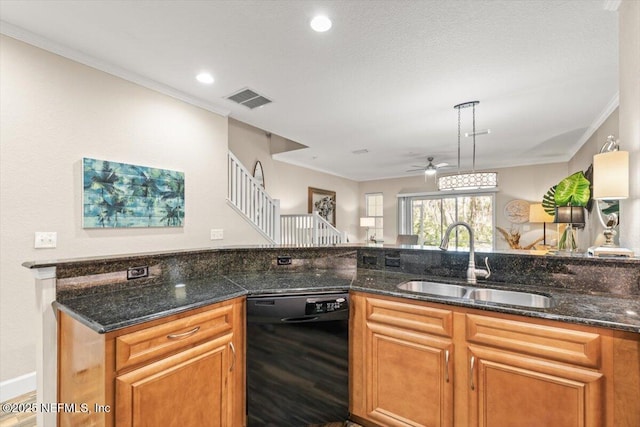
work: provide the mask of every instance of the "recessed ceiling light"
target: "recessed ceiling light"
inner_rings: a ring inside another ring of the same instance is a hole
[[[322,15],[318,15],[311,20],[310,25],[313,30],[317,32],[325,32],[329,30],[332,26],[331,20],[327,17]]]
[[[200,83],[207,84],[211,84],[214,82],[214,78],[210,73],[204,72],[200,72],[196,77],[196,78]]]

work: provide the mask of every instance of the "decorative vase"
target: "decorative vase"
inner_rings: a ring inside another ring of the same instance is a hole
[[[577,248],[577,243],[575,234],[572,225],[568,224],[561,236],[558,245],[558,249],[571,252],[575,251]]]

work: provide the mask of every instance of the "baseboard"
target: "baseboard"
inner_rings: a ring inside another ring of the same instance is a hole
[[[15,398],[22,395],[36,390],[36,371],[15,378],[0,382],[0,402],[4,402]]]

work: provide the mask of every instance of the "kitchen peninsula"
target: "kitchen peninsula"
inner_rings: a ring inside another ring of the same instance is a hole
[[[37,281],[53,292],[62,332],[68,327],[80,332],[80,342],[113,341],[97,358],[116,365],[115,370],[133,382],[140,380],[132,366],[143,369],[147,360],[156,363],[166,357],[185,362],[185,351],[195,352],[194,358],[215,357],[204,345],[223,349],[218,360],[228,371],[233,365],[235,381],[227,407],[236,406],[226,420],[242,419],[242,363],[243,305],[245,295],[336,290],[352,291],[351,359],[352,413],[358,421],[390,426],[389,417],[412,419],[412,408],[405,414],[388,400],[373,406],[382,388],[395,386],[388,379],[371,376],[370,363],[385,363],[368,352],[375,348],[365,327],[379,325],[385,331],[406,329],[403,338],[425,336],[405,349],[436,342],[449,342],[430,358],[415,352],[412,361],[443,362],[435,372],[445,394],[438,400],[445,425],[460,425],[465,419],[475,423],[489,406],[472,399],[474,409],[461,411],[459,403],[452,400],[454,386],[458,400],[467,395],[465,378],[473,378],[477,387],[490,397],[495,392],[483,383],[492,368],[517,354],[510,373],[550,366],[556,378],[567,369],[571,372],[561,385],[578,392],[577,405],[585,404],[580,416],[590,425],[618,426],[633,425],[640,417],[635,403],[640,377],[639,359],[640,349],[640,259],[600,259],[530,254],[497,253],[477,254],[488,257],[493,271],[489,281],[480,281],[477,287],[531,291],[552,297],[553,307],[537,309],[401,291],[396,285],[409,280],[424,279],[462,285],[469,254],[408,247],[340,246],[325,248],[262,247],[201,250],[44,262],[24,263],[25,267],[41,272],[49,269],[50,278]],[[118,393],[131,392],[119,379],[106,375],[90,386],[102,388],[104,401],[97,403],[115,406],[115,412],[94,414],[99,425],[110,425],[132,409],[119,404]],[[160,327],[162,335],[183,334],[198,328],[185,348],[172,345],[128,365],[127,357],[135,355],[135,345],[157,342],[148,332]],[[66,363],[63,357],[56,363],[61,370],[46,377],[55,382],[42,387],[54,387],[60,375],[61,392],[79,399],[78,389],[89,384],[78,381],[80,358],[72,358]],[[377,372],[403,378],[401,367],[386,365]],[[127,271],[146,266],[147,277],[127,280]],[[468,372],[468,351],[477,365]],[[505,333],[517,334],[520,339],[503,340]],[[552,374],[545,367],[538,375],[545,378]],[[63,334],[57,345],[66,346]],[[398,337],[377,344],[397,342]],[[469,350],[453,351],[465,345]]]

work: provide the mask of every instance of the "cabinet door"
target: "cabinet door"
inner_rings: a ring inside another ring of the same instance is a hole
[[[481,427],[537,427],[542,426],[565,427],[595,427],[603,425],[603,375],[594,370],[492,349],[477,347],[469,347],[469,375],[470,413],[471,425]]]
[[[231,334],[225,336],[132,371],[116,378],[116,425],[120,427],[145,427],[170,426],[181,427],[228,426],[230,414],[228,394],[228,384],[234,356],[231,347]]]
[[[443,321],[448,325],[450,311],[431,309],[422,306],[366,297],[366,302],[357,299],[356,316],[360,313],[366,318],[354,322],[354,333],[360,336],[363,342],[361,358],[355,357],[353,362],[362,364],[362,368],[355,373],[361,377],[364,390],[352,392],[352,397],[361,401],[352,402],[352,410],[355,415],[383,426],[451,426],[453,417],[453,390],[452,367],[449,362],[453,360],[453,347],[451,339],[425,333],[424,328],[435,328],[442,331],[448,329],[435,326]],[[354,389],[361,386],[354,383]]]

